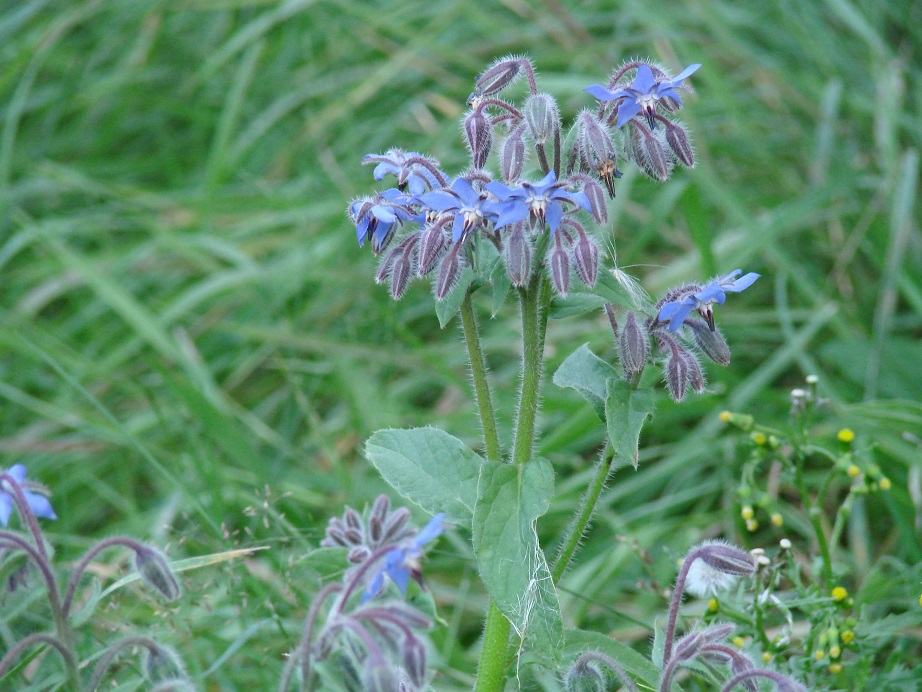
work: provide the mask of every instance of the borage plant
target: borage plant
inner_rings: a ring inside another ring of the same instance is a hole
[[[600,677],[605,666],[633,690],[635,684],[617,661],[563,626],[556,584],[569,565],[612,469],[629,464],[637,467],[640,429],[653,412],[656,382],[662,378],[674,401],[705,388],[700,356],[727,366],[731,351],[714,321],[713,307],[752,284],[759,275],[736,270],[712,281],[681,286],[652,301],[634,279],[615,267],[600,272],[599,243],[591,229],[608,224],[607,198],[614,198],[619,158],[633,161],[650,179],[666,180],[677,166],[694,167],[694,154],[685,126],[675,118],[688,77],[700,67],[693,64],[674,77],[652,61],[630,61],[616,70],[607,85],[586,88],[600,103],[579,113],[565,135],[556,99],[539,88],[531,62],[522,56],[499,59],[478,77],[462,123],[471,166],[452,177],[430,156],[396,149],[364,157],[379,181],[394,175],[396,186],[353,201],[348,207],[360,246],[369,242],[380,262],[375,281],[389,284],[392,296],[399,300],[413,277],[431,277],[441,326],[459,314],[484,438],[482,456],[448,433],[432,428],[378,430],[367,442],[365,453],[384,478],[406,499],[470,532],[478,570],[490,598],[475,689],[498,690],[530,660],[558,670],[567,684],[578,687]],[[614,332],[621,367],[615,368],[583,346],[565,360],[553,377],[556,385],[575,389],[592,404],[609,432],[593,478],[553,560],[548,560],[536,534],[536,520],[547,511],[554,492],[554,470],[548,460],[534,455],[548,318],[552,309],[561,318],[603,308]],[[521,378],[511,449],[503,449],[472,298],[489,287],[494,315],[510,292],[517,293],[521,316],[522,349]],[[685,577],[681,575],[655,666],[630,671],[644,685],[669,690],[679,665],[729,666],[727,689],[739,683],[751,690],[760,675],[795,690],[796,684],[771,671],[758,671],[745,657],[721,643],[733,627],[717,625],[673,641]],[[367,560],[380,566],[350,572],[343,584],[321,594],[321,600],[337,594],[325,632],[352,630],[352,645],[379,662],[373,636],[360,635],[350,622],[375,598],[384,575],[405,586],[407,555],[416,566],[422,540],[402,547],[365,548]],[[715,575],[751,575],[756,565],[748,553],[720,543],[694,548],[685,562],[702,561]],[[316,602],[297,659],[303,665],[302,684],[309,684],[311,653],[329,653],[330,637],[311,643]],[[419,688],[425,677],[417,670],[411,675],[391,676],[404,689]],[[528,93],[519,104],[506,97],[510,88],[524,77]],[[405,629],[422,622],[401,611],[389,615]],[[360,520],[352,517],[353,544],[361,539]],[[365,670],[365,681],[382,680],[383,673]],[[399,633],[397,650],[406,649],[409,635]],[[347,545],[348,513],[339,544]],[[378,633],[401,628],[381,624]]]

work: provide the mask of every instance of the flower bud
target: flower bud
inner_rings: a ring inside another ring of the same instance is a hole
[[[426,673],[426,651],[424,646],[420,640],[413,636],[406,636],[401,647],[401,657],[403,665],[414,685],[418,688],[423,688],[425,683]]]
[[[170,680],[181,680],[187,678],[183,663],[177,653],[168,647],[155,644],[147,649],[147,654],[144,661],[144,675],[151,682],[164,682]]]
[[[435,285],[435,295],[438,301],[445,298],[458,280],[461,273],[461,262],[459,254],[461,243],[455,243],[450,249],[441,262]]]
[[[437,221],[430,225],[422,232],[419,244],[417,276],[423,277],[432,271],[437,261],[443,253],[445,248],[445,235],[444,231],[445,221]]]
[[[665,136],[667,144],[677,158],[687,167],[692,168],[695,166],[695,159],[693,150],[684,126],[677,123],[670,122],[665,129]]]
[[[390,286],[392,298],[397,301],[403,296],[408,285],[411,269],[410,264],[410,260],[407,253],[402,253],[393,264],[390,279],[391,284]]]
[[[690,327],[696,344],[712,361],[721,366],[727,366],[730,362],[731,354],[727,343],[719,329],[711,330],[705,322],[696,319],[686,318],[684,325]]]
[[[523,286],[528,282],[531,264],[531,247],[523,231],[523,222],[518,222],[514,226],[512,231],[508,237],[504,249],[504,258],[509,278],[513,285],[518,287]]]
[[[645,330],[638,324],[634,311],[628,311],[624,325],[620,332],[619,341],[619,355],[625,377],[629,382],[638,374],[642,372],[646,364],[647,350],[647,336]]]
[[[615,147],[609,130],[590,111],[584,111],[579,114],[577,121],[577,142],[580,156],[586,167],[596,173],[606,186],[610,197],[615,198],[614,179],[621,177],[621,173],[617,169]]]
[[[582,191],[589,200],[590,208],[590,212],[593,218],[598,225],[604,225],[608,221],[606,200],[601,186],[593,180],[586,178],[582,188]]]
[[[564,688],[567,692],[605,692],[608,688],[607,682],[605,676],[599,668],[592,663],[583,663],[579,661],[569,669],[565,677]]]
[[[668,179],[671,168],[671,159],[666,153],[659,139],[642,125],[632,121],[630,140],[630,149],[632,157],[635,161],[648,176],[656,180],[664,181]]]
[[[373,659],[367,663],[363,676],[363,683],[362,688],[368,692],[397,692],[400,688],[400,676],[395,668],[384,660],[379,658],[377,661]]]
[[[675,402],[682,402],[686,393],[686,387],[688,380],[688,363],[682,356],[679,349],[675,349],[671,355],[667,358],[664,368],[666,382],[671,396]]]
[[[477,168],[484,168],[492,146],[492,128],[488,119],[481,109],[475,109],[468,114],[464,121],[464,131],[467,139],[467,143],[472,157],[472,167]]]
[[[160,593],[168,601],[174,601],[180,596],[180,588],[165,558],[156,550],[146,547],[135,552],[134,559],[136,568],[141,578]]]
[[[696,393],[701,393],[704,389],[704,379],[702,370],[698,361],[694,354],[687,350],[681,350],[682,357],[685,361],[688,370],[687,374],[688,382]]]
[[[500,165],[503,178],[509,182],[515,182],[521,175],[526,158],[526,149],[524,135],[526,126],[522,125],[513,129],[503,142],[500,153]]]
[[[710,567],[725,574],[736,576],[747,576],[753,574],[756,569],[756,560],[750,553],[728,544],[717,542],[706,543],[692,551],[697,557]]]
[[[566,297],[569,287],[569,257],[567,251],[558,240],[556,247],[550,254],[549,263],[551,283],[556,293],[562,297]]]
[[[555,100],[551,95],[543,92],[527,97],[523,109],[524,118],[534,141],[539,144],[545,143],[560,127],[560,120],[559,109]]]
[[[580,231],[578,240],[573,248],[573,255],[576,272],[582,282],[588,287],[593,287],[596,283],[598,271],[598,249],[594,241],[587,236],[584,232]]]
[[[498,60],[480,75],[475,82],[476,94],[481,97],[491,96],[496,94],[514,82],[519,75],[523,65],[527,63],[527,59],[507,57]]]

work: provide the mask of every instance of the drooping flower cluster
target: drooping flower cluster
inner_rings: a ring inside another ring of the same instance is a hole
[[[301,643],[289,662],[280,689],[285,689],[294,676],[296,665],[300,664],[303,686],[309,688],[316,663],[336,658],[340,676],[346,673],[357,677],[362,689],[403,689],[411,692],[426,686],[426,650],[422,639],[416,632],[431,627],[431,622],[424,614],[398,600],[378,598],[385,593],[388,579],[405,597],[411,577],[425,589],[421,568],[422,548],[444,532],[444,514],[435,515],[421,530],[409,523],[409,511],[404,506],[391,510],[389,498],[381,494],[365,517],[348,507],[342,518],[331,518],[320,546],[349,548],[348,561],[354,566],[346,572],[341,583],[328,585],[316,598],[310,609]],[[319,632],[314,636],[321,606],[335,594],[335,599]]]
[[[571,272],[590,288],[597,280],[599,255],[596,241],[583,224],[586,219],[599,226],[608,221],[604,189],[614,198],[619,150],[614,122],[619,127],[637,121],[628,115],[643,113],[652,125],[641,125],[654,144],[635,143],[630,137],[624,155],[635,159],[651,177],[666,179],[676,157],[687,166],[695,164],[684,128],[658,114],[661,109],[671,112],[682,106],[676,91],[694,70],[690,67],[675,79],[668,79],[663,71],[651,63],[630,63],[619,71],[612,85],[636,67],[636,80],[611,92],[611,106],[601,106],[597,115],[586,109],[577,115],[566,149],[557,101],[549,94],[539,91],[530,60],[515,56],[499,59],[477,78],[462,127],[470,155],[470,168],[454,178],[445,173],[434,158],[398,149],[364,157],[364,164],[375,164],[374,179],[380,181],[393,174],[397,186],[353,201],[347,209],[360,245],[370,240],[374,254],[383,254],[375,280],[389,283],[393,298],[400,299],[412,278],[434,275],[435,298],[442,300],[456,284],[464,268],[474,264],[474,246],[484,237],[494,245],[513,286],[525,286],[535,266],[546,272],[555,291],[561,296],[569,293]],[[528,82],[528,93],[519,106],[497,97],[524,76]],[[671,151],[638,155],[631,150],[654,149],[662,131]],[[530,151],[534,153],[538,174],[525,174]],[[491,280],[491,267],[474,267],[485,281]],[[495,154],[500,174],[495,176],[486,167]],[[587,89],[599,98],[602,87]],[[662,118],[664,129],[654,126]],[[648,161],[658,157],[659,165]]]
[[[731,356],[728,344],[714,322],[713,305],[724,305],[727,292],[741,292],[750,286],[759,278],[759,274],[751,273],[741,276],[742,270],[736,270],[723,277],[715,279],[705,285],[687,284],[667,292],[653,307],[654,318],[628,310],[623,326],[619,329],[613,312],[608,308],[618,347],[619,356],[626,380],[634,381],[639,378],[648,360],[662,362],[665,380],[672,398],[678,402],[684,398],[689,387],[699,393],[704,390],[705,383],[703,371],[696,353],[702,353],[718,365],[727,366]],[[701,320],[690,316],[692,310],[697,310]],[[650,348],[651,340],[655,348]]]

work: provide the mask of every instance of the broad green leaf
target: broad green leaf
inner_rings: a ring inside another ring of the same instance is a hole
[[[402,495],[432,514],[443,512],[450,521],[469,526],[472,518],[477,497],[477,485],[483,459],[458,439],[439,429],[427,427],[411,429],[389,429],[377,431],[366,442],[365,452],[367,457],[386,481]]]
[[[572,388],[579,392],[588,402],[592,404],[601,420],[605,421],[607,392],[606,383],[610,380],[618,381],[622,379],[615,369],[597,356],[589,349],[588,344],[584,344],[565,359],[553,376],[553,383],[562,388]]]
[[[596,285],[592,289],[594,293],[604,298],[607,302],[633,309],[638,307],[631,295],[612,273],[605,271],[600,271]]]
[[[600,309],[609,301],[605,298],[591,293],[571,293],[565,298],[555,297],[550,307],[549,317],[553,319],[561,319],[582,314],[594,310]]]
[[[327,579],[334,576],[340,576],[351,566],[348,560],[348,550],[344,547],[322,547],[310,551],[297,560],[298,564],[305,566],[317,572],[321,579]]]
[[[440,323],[440,327],[444,329],[451,320],[458,312],[463,301],[466,293],[477,276],[473,270],[469,265],[463,269],[457,282],[442,301],[436,301],[436,314]]]
[[[616,454],[622,461],[630,461],[636,470],[638,463],[639,434],[648,416],[652,418],[655,402],[652,390],[633,390],[628,382],[620,379],[608,380],[605,413],[609,438]]]
[[[473,545],[482,579],[494,603],[510,620],[520,640],[525,638],[537,652],[555,661],[559,658],[559,650],[562,637],[562,623],[557,593],[544,555],[539,544],[535,526],[537,518],[546,512],[553,494],[554,478],[553,470],[548,460],[537,458],[521,466],[489,462],[482,465],[473,525]]]
[[[581,653],[588,651],[598,651],[610,657],[639,684],[640,689],[658,689],[660,674],[660,670],[647,658],[627,645],[601,633],[576,629],[568,629],[565,633],[565,642],[562,653],[564,663],[572,665]]]

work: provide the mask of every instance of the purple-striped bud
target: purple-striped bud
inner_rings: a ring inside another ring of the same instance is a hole
[[[582,191],[589,200],[590,208],[590,212],[593,218],[598,225],[602,225],[606,224],[608,219],[607,210],[607,201],[601,186],[593,180],[586,177],[583,181]],[[612,178],[611,196],[614,197],[614,183]]]
[[[460,249],[463,243],[454,243],[444,257],[441,262],[435,284],[435,295],[437,300],[441,300],[445,298],[458,280],[460,276],[462,267],[461,268]]]
[[[520,125],[512,130],[503,142],[500,153],[500,165],[503,178],[510,183],[518,180],[521,175],[526,159],[526,148],[524,135],[525,131],[525,125]]]
[[[678,640],[675,645],[674,655],[674,659],[679,662],[687,662],[692,660],[698,653],[705,642],[705,640],[700,631],[693,631]]]
[[[528,281],[530,273],[532,252],[530,244],[523,231],[523,222],[518,222],[514,226],[506,241],[503,251],[508,276],[513,285],[517,287],[524,286]]]
[[[668,156],[660,140],[643,125],[633,120],[631,124],[630,144],[632,157],[641,169],[650,177],[657,180],[664,181],[668,178],[671,168],[671,156]]]
[[[688,372],[688,381],[692,388],[697,393],[701,393],[704,389],[704,378],[702,370],[697,358],[691,351],[686,350],[682,350],[681,353],[682,358],[685,359]]]
[[[464,121],[464,130],[472,159],[472,166],[479,169],[484,167],[491,149],[493,139],[492,128],[488,119],[481,109],[473,109],[466,117]]]
[[[609,129],[597,119],[595,115],[588,110],[584,110],[579,115],[577,121],[577,143],[581,160],[586,167],[596,173],[605,184],[611,198],[615,198],[615,190],[614,179],[622,177],[617,168],[616,151]]]
[[[701,560],[711,568],[728,575],[737,576],[748,576],[756,572],[757,564],[755,558],[748,552],[725,543],[715,542],[708,542],[692,550],[690,555]]]
[[[404,639],[401,649],[401,657],[403,665],[414,685],[418,688],[423,688],[426,676],[426,653],[424,645],[416,637],[407,635]]]
[[[686,318],[684,325],[690,327],[696,344],[712,361],[721,366],[729,365],[731,358],[730,349],[720,330],[716,328],[712,331],[706,323],[696,319]]]
[[[566,250],[558,239],[555,249],[550,253],[549,264],[551,283],[556,293],[562,297],[566,297],[569,289],[569,256]]]
[[[665,379],[672,399],[676,402],[681,402],[685,397],[688,378],[688,365],[686,360],[682,356],[679,348],[674,348],[672,353],[667,359],[664,366],[665,372]]]
[[[348,552],[347,559],[350,564],[355,564],[357,565],[362,563],[370,557],[372,551],[367,547],[363,545],[354,547]]]
[[[376,284],[381,284],[388,280],[395,260],[401,253],[395,249],[383,256],[379,263],[374,279]]]
[[[446,245],[444,228],[446,224],[446,220],[440,220],[430,225],[422,232],[419,244],[417,276],[425,276],[431,272],[444,252]]]
[[[559,110],[556,100],[549,94],[542,92],[528,97],[523,108],[524,117],[534,141],[539,144],[543,144],[555,134],[560,128],[560,119]]]
[[[647,356],[647,334],[641,325],[637,322],[635,312],[629,311],[626,316],[624,325],[620,331],[618,343],[620,359],[626,380],[630,381],[644,369]]]
[[[492,65],[479,76],[475,83],[475,94],[481,97],[493,96],[514,82],[519,75],[526,59],[520,58],[511,58],[507,57],[499,60]]]
[[[395,261],[392,268],[390,278],[390,291],[393,299],[398,300],[403,296],[407,288],[411,272],[411,267],[410,258],[407,253],[402,253]]]
[[[159,592],[166,601],[170,602],[180,598],[180,587],[164,556],[154,549],[144,547],[135,551],[134,558],[135,566],[142,580]]]
[[[388,496],[382,493],[375,500],[372,506],[369,516],[369,521],[373,520],[377,520],[379,524],[382,524],[385,520],[390,509],[390,500]]]
[[[665,126],[665,136],[667,144],[677,158],[687,167],[692,168],[696,165],[694,154],[686,129],[681,124],[670,122]]]
[[[580,228],[579,237],[573,248],[573,256],[575,269],[580,279],[586,286],[592,288],[595,284],[597,279],[599,258],[598,248],[593,240],[585,233]]]
[[[401,507],[389,514],[383,523],[382,530],[382,537],[380,542],[394,542],[400,538],[400,534],[410,517],[410,511],[405,507]]]

